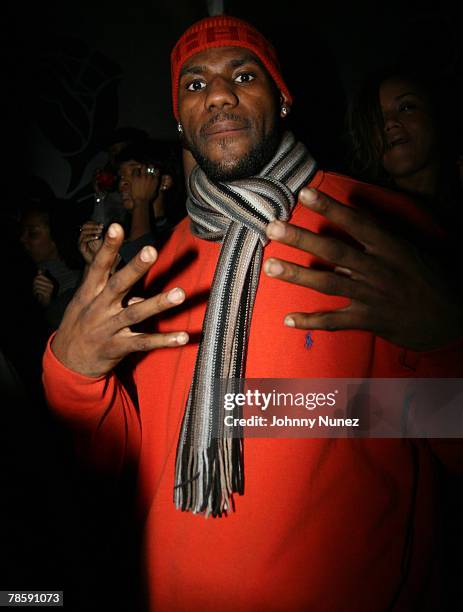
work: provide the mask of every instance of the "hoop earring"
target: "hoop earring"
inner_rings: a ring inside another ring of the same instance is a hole
[[[288,113],[288,108],[286,106],[282,106],[281,109],[281,113],[284,118]]]

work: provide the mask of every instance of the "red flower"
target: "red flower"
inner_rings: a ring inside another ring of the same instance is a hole
[[[108,191],[113,187],[116,180],[116,176],[111,172],[106,170],[103,170],[97,173],[96,179],[97,187],[99,191]]]

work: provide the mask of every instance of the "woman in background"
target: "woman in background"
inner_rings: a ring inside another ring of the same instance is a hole
[[[148,139],[143,142],[127,146],[116,156],[115,161],[118,172],[118,188],[126,215],[123,223],[126,234],[126,239],[120,251],[120,255],[125,265],[144,245],[153,245],[159,249],[170,234],[172,228],[184,215],[183,182],[179,179],[180,166],[168,144],[152,139]],[[82,226],[79,241],[79,249],[86,263],[90,264],[100,247],[105,227],[102,223],[93,220],[87,222]],[[112,220],[121,222],[118,218]]]
[[[446,85],[433,85],[428,81],[415,75],[398,71],[383,71],[367,79],[352,104],[348,116],[351,155],[350,162],[351,170],[358,178],[406,193],[435,219],[442,229],[446,239],[437,245],[426,244],[416,249],[416,255],[439,271],[435,277],[442,281],[442,287],[435,283],[436,295],[443,295],[449,305],[456,304],[461,316],[463,299],[460,277],[461,252],[459,246],[463,215],[463,170],[457,96]],[[461,525],[461,514],[463,510],[462,473],[452,474],[441,467],[442,548],[446,569],[444,578],[450,600],[461,600],[461,546],[463,542],[463,531]],[[454,455],[463,467],[460,440],[454,440]]]
[[[79,261],[77,251],[69,251],[69,246],[76,243],[69,234],[72,223],[68,222],[67,203],[57,201],[44,203],[32,203],[26,206],[21,214],[20,235],[21,244],[36,266],[37,271],[32,283],[32,291],[36,299],[43,309],[44,315],[49,328],[53,330],[58,327],[67,306],[81,280],[82,272],[79,268]]]
[[[373,75],[367,79],[352,102],[348,116],[348,127],[351,153],[349,163],[353,174],[362,179],[410,194],[422,207],[430,211],[437,221],[452,233],[455,228],[455,220],[462,217],[462,178],[461,133],[458,123],[458,98],[447,82],[435,82],[411,72],[396,70],[384,70]]]

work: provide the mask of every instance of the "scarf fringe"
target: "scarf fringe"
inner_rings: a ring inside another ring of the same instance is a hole
[[[233,506],[233,494],[244,495],[244,464],[243,439],[227,437],[221,440],[215,438],[210,447],[201,449],[197,452],[193,447],[189,448],[188,461],[184,460],[177,475],[177,480],[181,482],[174,487],[174,499],[177,509],[184,511],[190,510],[195,514],[203,514],[207,517],[221,517],[231,511]]]

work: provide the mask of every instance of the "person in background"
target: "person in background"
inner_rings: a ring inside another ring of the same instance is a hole
[[[104,167],[95,169],[94,182],[94,190],[97,191],[103,188],[117,190],[117,178],[118,168],[116,160],[117,157],[125,147],[133,145],[137,146],[148,140],[149,136],[147,132],[138,128],[128,126],[118,128],[112,133],[106,144],[106,150],[108,158]]]
[[[23,209],[20,230],[20,241],[24,249],[37,267],[37,272],[32,283],[32,291],[37,301],[41,306],[50,329],[57,329],[66,308],[80,282],[82,274],[76,254],[69,249],[69,244],[76,244],[70,238],[70,230],[66,212],[67,202],[57,200],[44,203],[31,203]]]
[[[347,125],[350,153],[350,166],[353,174],[364,180],[410,194],[421,207],[430,211],[451,233],[457,219],[463,219],[463,196],[461,170],[462,136],[460,110],[456,90],[449,83],[423,75],[418,71],[390,68],[376,72],[368,77],[352,100],[347,117]]]
[[[140,143],[124,147],[116,157],[114,162],[118,175],[118,189],[126,215],[124,222],[127,238],[120,252],[121,259],[126,263],[145,245],[155,245],[159,248],[181,216],[182,210],[177,193],[182,191],[179,187],[177,164],[168,144],[152,139],[148,139]],[[99,249],[104,232],[104,224],[89,220],[82,226],[79,239],[79,249],[87,264],[91,263],[95,254]]]
[[[443,229],[447,239],[438,243],[438,249],[433,252],[433,265],[439,269],[439,281],[445,283],[452,295],[451,299],[463,313],[463,292],[460,280],[461,254],[459,248],[461,228],[463,220],[463,181],[461,111],[456,88],[447,81],[421,74],[416,70],[405,70],[399,67],[377,71],[366,79],[352,100],[347,117],[348,143],[351,154],[349,160],[352,173],[365,180],[411,196],[418,206],[430,213]],[[445,510],[445,570],[444,575],[449,598],[461,599],[461,545],[463,538],[461,515],[463,511],[462,474],[446,470],[441,472],[441,503]]]

